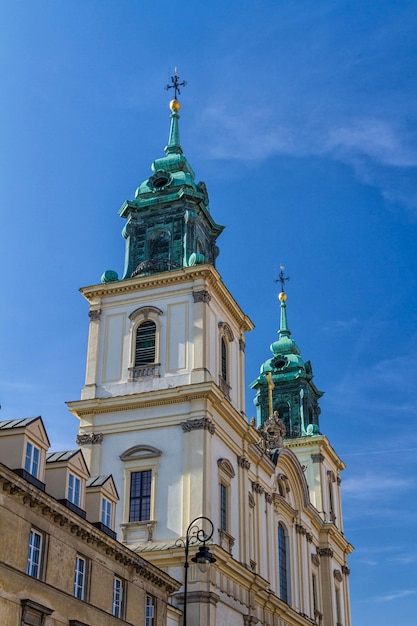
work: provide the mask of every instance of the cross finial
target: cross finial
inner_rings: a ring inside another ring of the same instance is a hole
[[[173,84],[167,84],[165,88],[167,91],[171,88],[175,89],[174,90],[174,98],[177,99],[177,93],[178,95],[181,93],[180,88],[184,86],[188,83],[185,81],[179,82],[180,78],[179,80],[178,71],[176,67],[174,69],[174,76],[171,76],[171,83]]]
[[[290,277],[288,276],[284,276],[284,272],[282,271],[286,268],[282,265],[280,265],[280,272],[278,278],[273,281],[276,282],[280,282],[281,284],[281,288],[282,292],[285,292],[285,281],[289,281],[290,279]]]

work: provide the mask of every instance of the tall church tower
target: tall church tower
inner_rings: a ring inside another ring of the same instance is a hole
[[[89,303],[89,334],[85,383],[80,400],[69,403],[69,409],[80,419],[78,441],[92,475],[112,474],[121,500],[116,518],[120,541],[182,581],[184,569],[183,539],[191,522],[202,516],[211,520],[214,530],[210,548],[216,560],[208,572],[203,573],[191,562],[188,574],[188,626],[279,624],[283,626],[312,624],[350,626],[346,560],[351,548],[341,532],[341,511],[331,519],[324,511],[329,507],[322,486],[332,470],[336,482],[343,465],[318,429],[317,391],[313,384],[311,368],[303,362],[286,326],[285,303],[277,349],[253,386],[257,390],[259,424],[249,424],[245,414],[244,335],[254,327],[224,285],[214,265],[218,254],[216,241],[223,228],[212,219],[205,183],[195,183],[195,174],[181,148],[179,137],[179,102],[176,97],[170,102],[171,124],[165,155],[152,163],[152,175],[138,186],[134,200],[124,202],[119,214],[128,221],[123,231],[126,242],[125,268],[121,280],[115,271],[104,271],[101,283],[80,290]],[[302,370],[301,379],[291,375],[291,386],[279,393],[279,372],[288,366]],[[172,599],[179,608],[184,609],[184,589]],[[293,438],[282,441],[285,427]],[[270,414],[276,409],[282,414],[282,420]],[[334,508],[339,496],[335,489],[333,497]],[[267,401],[275,384],[270,405]],[[292,404],[297,395],[298,409]]]

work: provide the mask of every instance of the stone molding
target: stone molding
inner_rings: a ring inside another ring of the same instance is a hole
[[[313,541],[313,537],[312,535],[302,524],[296,523],[295,526],[296,533],[305,536],[308,541],[311,542]]]
[[[252,490],[256,493],[263,494],[265,491],[264,487],[258,482],[252,482]]]
[[[232,554],[232,549],[235,543],[235,538],[228,533],[228,532],[223,529],[218,529],[219,541],[220,547],[221,547],[229,552],[229,554]]]
[[[162,456],[162,451],[157,448],[153,446],[143,444],[130,447],[119,456],[120,460],[124,462],[133,460],[137,460],[145,458],[156,458]]]
[[[251,464],[249,460],[244,456],[238,456],[237,459],[238,466],[243,468],[244,469],[249,470],[251,466]]]
[[[229,324],[225,322],[220,321],[218,324],[218,327],[227,338],[230,342],[234,341],[234,335]]]
[[[97,528],[48,494],[39,490],[7,468],[3,466],[0,470],[0,485],[3,491],[8,492],[12,496],[24,499],[24,503],[32,508],[38,508],[41,514],[50,519],[51,523],[64,527],[70,532],[91,546],[98,552],[102,551],[116,561],[121,563],[158,586],[165,588],[169,594],[179,589],[179,583],[173,579],[166,573],[152,565],[139,555],[134,553],[124,545]]]
[[[135,310],[129,315],[129,319],[132,321],[136,319],[140,316],[142,315],[146,321],[148,319],[151,313],[155,314],[159,316],[163,315],[163,311],[157,307],[153,306],[145,306],[139,308]]]
[[[94,310],[90,310],[88,313],[88,315],[91,321],[99,321],[101,317],[101,309],[98,309]]]
[[[92,433],[90,434],[85,434],[77,435],[76,439],[76,443],[79,445],[97,444],[101,444],[103,440],[103,434],[101,433]]]
[[[191,292],[193,293],[193,299],[194,303],[200,303],[198,302],[209,303],[211,300],[211,296],[208,290],[204,290],[195,291]]]
[[[216,606],[220,598],[218,595],[213,592],[203,591],[192,591],[187,593],[187,604],[199,603],[204,604],[211,604]],[[175,593],[175,597],[181,605],[184,601],[184,593],[176,594]]]
[[[184,421],[186,422],[181,422],[181,426],[184,432],[190,432],[194,430],[207,430],[213,435],[216,429],[215,424],[208,418],[205,417],[197,419],[191,420]]]
[[[321,453],[311,454],[311,458],[314,464],[315,463],[321,463],[323,462],[325,458],[323,454]]]
[[[255,616],[244,615],[243,618],[243,622],[244,626],[256,626],[259,622],[258,618],[254,617]]]
[[[217,460],[217,465],[219,469],[219,470],[223,470],[226,475],[230,478],[234,478],[235,476],[235,471],[231,463],[228,459],[222,458],[221,458]]]
[[[333,549],[329,547],[325,547],[327,548],[317,548],[317,554],[322,557],[333,557],[334,553]]]

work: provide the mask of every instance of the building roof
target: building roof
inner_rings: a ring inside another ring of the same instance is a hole
[[[69,460],[78,453],[81,451],[79,449],[75,450],[56,452],[52,452],[46,455],[46,461],[47,463],[67,461]]]
[[[40,415],[36,417],[34,417],[19,419],[0,421],[0,430],[13,429],[24,428],[33,422],[39,419],[42,419]]]
[[[107,475],[92,476],[87,480],[86,485],[87,487],[100,486],[104,485],[108,480],[112,478],[112,474]]]

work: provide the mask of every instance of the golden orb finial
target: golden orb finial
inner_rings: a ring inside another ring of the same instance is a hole
[[[170,110],[173,112],[177,112],[180,110],[181,106],[180,102],[175,98],[171,100],[169,104]]]
[[[279,293],[278,298],[281,302],[285,302],[287,300],[287,296],[285,292],[283,292],[283,291]]]

